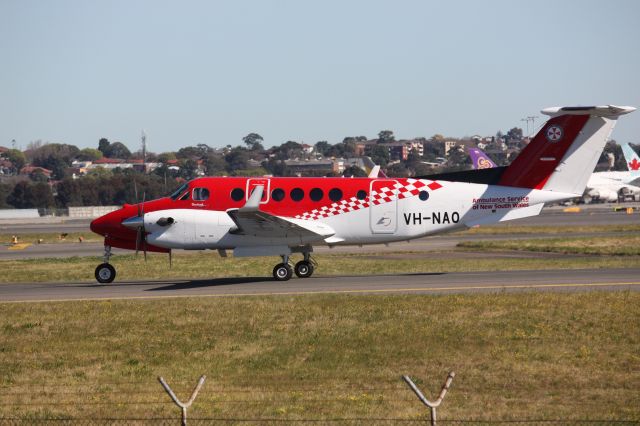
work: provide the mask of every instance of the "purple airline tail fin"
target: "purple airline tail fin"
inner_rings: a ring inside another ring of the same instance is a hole
[[[474,169],[482,169],[493,168],[497,166],[484,152],[477,148],[468,148],[469,154],[472,160]]]

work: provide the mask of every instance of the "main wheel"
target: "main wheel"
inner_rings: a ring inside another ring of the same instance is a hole
[[[307,278],[311,276],[313,274],[314,270],[314,266],[308,261],[303,260],[298,262],[297,262],[295,266],[295,273],[298,277],[303,278]]]
[[[284,263],[280,263],[274,267],[273,272],[273,277],[278,281],[287,281],[292,277],[293,273],[292,269],[289,265]]]
[[[104,284],[113,282],[115,278],[116,274],[116,270],[112,265],[107,263],[103,263],[98,266],[95,270],[95,277],[98,282]]]

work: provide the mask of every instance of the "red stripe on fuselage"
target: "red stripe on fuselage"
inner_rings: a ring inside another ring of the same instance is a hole
[[[505,171],[498,184],[507,186],[538,189],[542,189],[590,117],[589,115],[564,115],[550,119],[534,138]],[[562,131],[562,138],[556,142],[548,141],[547,132],[553,126],[559,127]]]
[[[402,185],[408,185],[408,179],[335,178],[271,177],[273,178],[258,178],[262,181],[269,179],[269,191],[268,202],[260,204],[260,210],[276,215],[294,217],[316,209],[329,206],[336,202],[358,196],[358,191],[365,191],[367,201],[369,197],[371,181],[388,181],[391,188],[396,181]],[[206,177],[193,180],[189,183],[190,193],[193,194],[193,189],[203,187],[209,189],[209,199],[204,201],[193,201],[190,196],[188,200],[172,200],[168,198],[159,199],[145,203],[145,212],[167,209],[190,209],[223,211],[244,206],[247,198],[246,190],[254,185],[247,185],[247,181],[256,178],[220,177]],[[236,187],[245,191],[245,196],[237,202],[231,198],[231,193]],[[299,201],[294,201],[291,196],[291,191],[297,188],[301,189],[304,193],[303,199]],[[333,189],[339,189],[342,193],[341,200],[333,200],[329,198],[329,192]],[[310,195],[311,189],[318,189],[322,191],[322,198],[317,201],[311,200]],[[284,200],[276,201],[272,195],[275,189],[281,189],[285,192]],[[430,192],[440,186],[435,184],[424,189]]]

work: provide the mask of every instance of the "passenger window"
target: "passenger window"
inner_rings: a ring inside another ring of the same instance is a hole
[[[209,196],[209,190],[206,188],[194,188],[193,193],[193,200],[196,201],[203,201],[208,200]]]
[[[245,193],[243,189],[239,188],[236,188],[231,191],[231,198],[235,201],[239,201],[243,200]]]
[[[275,201],[279,201],[278,202],[283,200],[285,196],[285,194],[284,190],[280,188],[277,188],[273,190],[271,194],[271,198]]]
[[[359,190],[356,195],[357,199],[362,200],[366,199],[367,195],[367,192],[363,190]]]
[[[340,201],[342,198],[343,194],[341,190],[337,188],[334,188],[329,191],[329,199],[335,202]]]
[[[314,188],[310,191],[309,195],[311,199],[311,200],[316,201],[316,202],[321,200],[323,197],[323,191],[319,188]]]
[[[291,190],[290,195],[291,199],[295,201],[301,201],[304,197],[304,191],[300,188],[295,188]]]

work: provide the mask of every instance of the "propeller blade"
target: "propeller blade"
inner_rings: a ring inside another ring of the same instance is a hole
[[[169,250],[168,254],[169,256],[169,266],[171,270],[172,267],[172,250]]]
[[[145,263],[147,260],[147,246],[146,233],[143,225],[142,230],[142,235],[143,251]]]
[[[139,227],[136,232],[136,237],[135,252],[136,258],[139,252],[140,239],[141,235],[141,229],[143,229]]]

